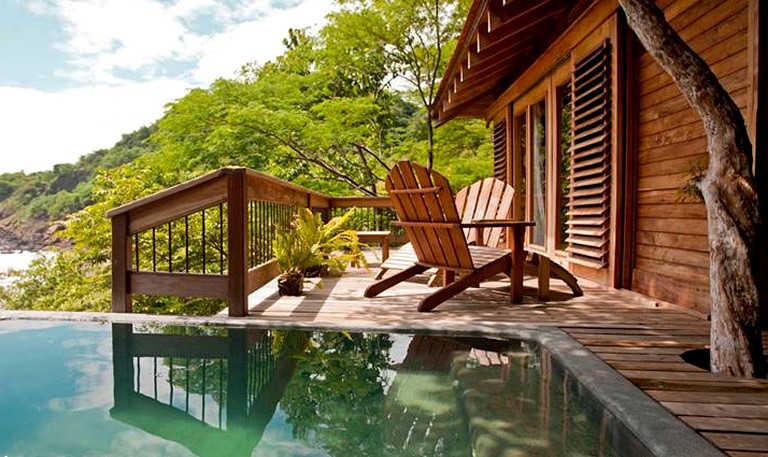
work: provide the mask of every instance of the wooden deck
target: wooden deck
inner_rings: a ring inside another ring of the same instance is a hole
[[[481,288],[471,289],[446,302],[431,313],[416,313],[416,303],[427,293],[426,278],[398,285],[376,298],[364,299],[361,294],[376,272],[372,270],[351,270],[342,278],[324,278],[322,288],[310,287],[302,297],[278,297],[273,282],[249,296],[250,316],[254,318],[317,324],[402,326],[409,329],[425,323],[456,329],[464,325],[492,327],[512,323],[560,327],[678,417],[729,455],[736,456],[768,456],[768,381],[739,379],[714,375],[684,362],[679,356],[683,352],[708,345],[709,326],[707,321],[692,313],[670,306],[660,305],[632,293],[606,290],[584,283],[585,296],[573,299],[565,286],[553,280],[551,301],[536,302],[535,279],[526,283],[524,303],[509,305],[509,282],[484,283]]]

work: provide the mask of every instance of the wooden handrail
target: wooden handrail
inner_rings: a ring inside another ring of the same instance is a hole
[[[249,257],[249,243],[256,243],[248,234],[252,207],[249,202],[260,202],[325,211],[335,208],[369,207],[376,208],[393,207],[388,197],[331,197],[243,167],[230,167],[220,169],[106,212],[112,223],[112,312],[131,312],[133,293],[147,295],[200,296],[224,298],[228,300],[230,317],[247,315],[247,295],[279,274],[276,262],[270,261],[254,266],[254,256]],[[220,227],[224,227],[222,217],[226,217],[226,250],[222,250],[220,265],[215,274],[206,272],[204,253],[202,273],[193,273],[187,265],[186,271],[171,271],[171,225],[182,218],[186,227],[186,217],[209,209],[219,205]],[[154,271],[154,263],[151,271],[138,271],[132,267],[133,238],[139,239],[140,234],[152,229],[154,258],[154,229],[168,225],[168,268],[166,272]],[[223,264],[226,256],[226,270]]]
[[[385,196],[356,196],[352,197],[330,197],[330,206],[334,208],[372,207],[377,208],[392,208],[392,204],[390,198]]]

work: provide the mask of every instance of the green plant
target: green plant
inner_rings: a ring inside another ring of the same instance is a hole
[[[686,183],[678,190],[676,200],[679,203],[700,203],[704,201],[700,190],[698,186],[706,173],[708,168],[708,157],[704,156],[690,161],[682,173]]]
[[[305,276],[309,271],[318,270],[331,275],[340,275],[348,265],[368,267],[358,239],[356,230],[349,228],[349,221],[353,214],[353,210],[348,211],[344,215],[335,217],[325,224],[320,213],[313,213],[310,209],[304,208],[297,213],[291,224],[291,230],[277,234],[273,247],[273,252],[279,267],[283,273],[298,272]]]

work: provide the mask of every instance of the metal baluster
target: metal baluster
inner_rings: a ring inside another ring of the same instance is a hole
[[[253,222],[254,218],[254,209],[253,202],[249,200],[248,203],[248,217],[247,215],[249,229],[248,234],[248,265],[250,269],[254,266],[253,251],[253,246],[254,224]]]
[[[202,229],[202,273],[205,274],[206,272],[206,234],[205,213],[205,209],[201,211]]]
[[[135,263],[135,271],[140,271],[140,265],[139,260],[140,262],[139,254],[140,250],[139,235],[137,232],[135,235],[134,233]]]
[[[223,215],[223,204],[219,203],[219,262],[220,274],[224,274],[224,238]]]
[[[152,264],[153,272],[157,272],[156,265],[156,229],[154,226],[152,229]]]
[[[173,271],[172,256],[172,222],[168,222],[168,270],[170,274]]]
[[[188,216],[184,216],[185,226],[185,272],[189,274],[189,221]]]

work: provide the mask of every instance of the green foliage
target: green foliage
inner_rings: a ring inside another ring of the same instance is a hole
[[[11,275],[16,282],[11,286],[0,289],[0,301],[9,309],[51,310],[60,311],[108,311],[110,306],[109,269],[110,265],[104,262],[98,263],[84,263],[80,250],[73,249],[59,252],[48,252],[38,255],[24,272],[15,272]]]
[[[677,190],[676,202],[681,203],[702,203],[704,200],[699,186],[707,171],[708,167],[708,157],[704,157],[694,159],[689,162],[683,172],[683,176],[685,183],[682,187]]]
[[[73,212],[81,209],[92,203],[91,188],[91,181],[100,169],[111,169],[134,160],[153,149],[146,141],[155,127],[143,127],[133,133],[125,135],[114,147],[97,151],[83,156],[75,164],[56,164],[52,170],[28,174],[22,173],[8,173],[0,175],[0,219],[3,223],[13,225],[26,225],[27,219],[36,219],[43,224],[62,219]]]
[[[273,247],[274,255],[282,272],[300,272],[305,275],[308,270],[317,269],[325,271],[332,275],[341,275],[348,265],[367,267],[367,263],[358,241],[356,231],[347,227],[349,220],[353,214],[352,209],[341,216],[332,218],[328,223],[324,223],[320,213],[314,213],[306,207],[297,213],[291,225],[291,229],[285,232],[278,232]]]

